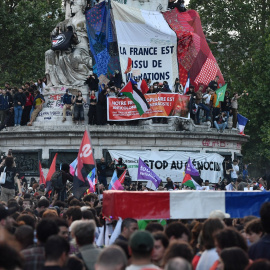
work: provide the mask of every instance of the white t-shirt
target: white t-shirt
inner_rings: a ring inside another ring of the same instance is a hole
[[[215,261],[219,259],[218,253],[216,252],[216,248],[213,248],[209,250],[205,250],[202,254],[199,260],[196,270],[209,270],[211,268]]]
[[[209,105],[210,104],[211,96],[210,94],[205,94],[203,97],[205,101],[205,104]]]
[[[238,176],[236,172],[239,171],[239,166],[237,165],[232,165],[233,172],[232,170],[231,173],[231,178],[238,178]]]

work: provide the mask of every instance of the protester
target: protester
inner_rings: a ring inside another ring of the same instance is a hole
[[[233,95],[233,98],[231,100],[232,113],[233,117],[233,129],[236,129],[237,125],[237,121],[238,107],[238,99],[242,97],[243,95],[244,97],[244,93],[243,93],[239,96],[237,92],[236,91]]]
[[[119,240],[127,242],[132,234],[136,231],[138,230],[138,225],[136,220],[135,219],[127,218],[128,219],[124,219],[121,225],[121,233],[116,240],[116,243]]]
[[[186,260],[184,258],[176,257],[177,258],[170,259],[166,265],[165,266],[164,270],[192,270],[192,265]]]
[[[163,262],[163,267],[167,264],[170,259],[178,257],[186,259],[189,263],[191,263],[194,256],[193,251],[190,245],[187,243],[183,241],[175,241],[175,240],[171,242],[166,251],[164,255]]]
[[[68,257],[69,249],[69,245],[68,241],[61,237],[56,235],[52,235],[54,236],[50,236],[46,242],[45,247],[45,257],[46,259],[44,265],[43,270],[53,270],[51,269],[58,270],[65,269],[64,266],[66,265]]]
[[[15,186],[16,182],[19,186],[20,184],[18,180],[18,175],[19,175],[15,166],[14,158],[11,156],[7,156],[0,166],[0,175],[2,172],[6,172],[5,183],[1,184],[1,200],[5,202],[7,202],[15,197]]]
[[[69,94],[69,89],[66,89],[66,93],[63,96],[63,117],[62,122],[65,122],[66,120],[66,111],[69,110],[71,111],[72,115],[72,120],[74,120],[74,115],[73,108],[74,110],[73,101],[72,103],[73,96]]]
[[[261,223],[265,234],[263,237],[249,247],[249,258],[253,260],[260,259],[266,259],[270,260],[270,202],[265,202],[262,206],[260,210]]]
[[[185,225],[180,222],[174,222],[170,224],[169,224],[165,230],[165,233],[168,238],[170,242],[174,240],[180,240],[184,241],[188,243],[190,240],[190,232]]]
[[[129,240],[129,244],[132,264],[125,269],[128,270],[138,270],[147,268],[154,269],[159,269],[157,266],[151,263],[151,254],[153,250],[154,244],[154,240],[152,236],[149,232],[145,231],[138,231],[133,234]]]
[[[95,270],[121,270],[126,268],[128,263],[127,258],[124,252],[120,247],[112,245],[112,246],[105,248],[100,254],[98,258],[95,266]]]
[[[29,249],[22,250],[21,253],[24,259],[24,270],[40,270],[43,268],[45,261],[45,244],[48,238],[52,235],[57,235],[59,230],[56,223],[53,220],[49,219],[42,219],[37,226],[36,233],[36,235],[38,242],[37,246],[28,248]]]
[[[22,115],[26,101],[26,97],[23,92],[23,89],[21,88],[20,87],[18,91],[14,96],[14,116],[15,114],[14,121],[14,126],[20,126],[21,122]]]
[[[227,270],[225,269],[236,270],[244,270],[249,264],[249,259],[247,253],[245,252],[240,248],[236,247],[231,247],[233,248],[227,248],[222,251],[220,255],[221,263],[220,261],[221,266],[222,267],[217,269],[222,269]]]
[[[42,96],[38,90],[37,89],[34,93],[34,99],[31,113],[30,114],[30,123],[29,121],[28,126],[32,126],[32,124],[35,120],[38,115],[42,109],[45,101],[44,97]]]
[[[245,229],[246,237],[248,241],[252,244],[258,241],[263,236],[264,232],[261,222],[260,218],[252,220],[246,224]]]
[[[99,163],[97,163],[97,169],[99,182],[104,185],[105,189],[106,188],[108,184],[107,183],[107,172],[113,164],[115,162],[111,162],[111,164],[109,165],[106,163],[104,157],[101,158]]]
[[[154,237],[154,248],[151,256],[151,260],[156,266],[161,267],[162,265],[162,261],[166,250],[169,244],[168,238],[167,238],[165,234],[161,232],[158,232],[151,235]]]
[[[97,99],[95,95],[95,91],[92,90],[90,94],[89,95],[89,101],[90,105],[89,103],[88,120],[88,124],[91,125],[96,125],[97,123]]]
[[[123,164],[123,160],[120,156],[120,158],[118,158],[118,162],[115,166],[115,167],[117,174],[118,179],[127,168],[127,166],[124,162]]]
[[[196,270],[204,270],[209,269],[213,265],[215,261],[219,259],[218,253],[216,251],[214,240],[214,234],[225,227],[224,223],[219,219],[209,219],[204,222],[202,229],[202,240],[205,250],[202,254],[199,260]]]
[[[84,103],[86,103],[86,100],[83,98],[82,93],[81,91],[77,91],[77,96],[72,98],[72,103],[74,103],[74,120],[75,120],[77,125],[78,125],[80,121],[83,125],[84,123]]]
[[[97,248],[93,245],[95,237],[95,233],[96,227],[94,221],[90,220],[91,221],[79,221],[74,230],[74,233],[77,244],[79,248],[79,252],[76,256],[83,260],[88,270],[94,270],[95,263],[97,262],[98,255],[100,254],[101,250]]]

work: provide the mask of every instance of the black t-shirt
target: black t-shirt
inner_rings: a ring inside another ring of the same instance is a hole
[[[218,83],[217,82],[213,80],[213,81],[210,82],[208,86],[209,87],[213,90],[216,91],[218,87]]]
[[[123,163],[124,164],[116,164],[117,177],[120,177],[123,172],[127,169],[127,165]]]
[[[101,162],[97,164],[98,175],[101,176],[106,177],[106,171],[108,168],[107,164],[105,162]]]
[[[5,169],[6,175],[6,179],[5,184],[2,184],[1,186],[8,189],[14,189],[15,187],[15,179],[14,179],[16,175],[17,171],[18,170],[14,167],[6,167],[6,171]],[[0,172],[1,174],[4,170],[5,166],[4,166],[0,168]]]

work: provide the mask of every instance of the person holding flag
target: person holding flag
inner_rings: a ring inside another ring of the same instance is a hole
[[[231,99],[231,103],[233,119],[233,125],[232,129],[236,130],[237,125],[238,105],[238,99],[244,96],[245,94],[245,91],[240,95],[239,96],[237,92],[233,93],[233,98]],[[249,94],[247,93],[246,93],[247,96]]]
[[[125,177],[127,171],[126,170],[122,173],[120,177],[117,176],[117,174],[116,170],[115,170],[112,177],[110,182],[109,187],[108,189],[111,190],[122,190],[125,188],[121,185],[124,183]]]
[[[90,186],[88,178],[88,175],[95,170],[96,172],[96,165],[93,153],[90,135],[88,131],[86,129],[84,133],[84,134],[78,154],[77,159],[77,165],[75,169],[75,172],[73,180],[73,193],[76,198],[79,199]]]
[[[199,171],[198,171],[192,163],[190,157],[189,159],[186,166],[185,172],[185,176],[183,180],[182,184],[191,188],[192,189],[201,190],[203,189],[201,185],[202,185],[203,180],[201,179]]]
[[[221,102],[224,101],[225,93],[227,88],[227,84],[223,86],[220,89],[216,90],[216,91],[211,97],[211,103],[213,110],[213,121],[215,120],[216,116],[218,116],[220,113],[221,106]]]
[[[147,180],[148,182],[146,187],[153,190],[157,190],[159,185],[162,181],[139,157],[138,168],[138,173],[137,180]]]

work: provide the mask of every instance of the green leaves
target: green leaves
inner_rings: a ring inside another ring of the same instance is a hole
[[[25,82],[32,79],[36,81],[39,78],[44,76],[45,68],[45,51],[50,48],[50,33],[59,21],[64,19],[61,9],[61,0],[50,1],[26,0],[22,1],[18,0],[0,1],[0,34],[1,38],[0,49],[0,86],[3,86],[5,81],[9,82],[13,85],[20,85]]]
[[[268,25],[268,19],[270,15],[270,8],[269,1],[265,0],[211,0],[207,1],[197,0],[190,0],[189,8],[199,11],[203,27],[207,32],[211,40],[216,41],[221,41],[221,45],[210,45],[213,53],[217,60],[228,86],[230,93],[236,92],[241,93],[245,90],[250,94],[239,99],[239,112],[250,120],[246,126],[245,133],[250,135],[250,141],[244,145],[243,152],[246,162],[251,162],[257,165],[257,172],[254,168],[254,174],[261,173],[264,168],[268,166],[270,158],[270,117],[270,39]]]

